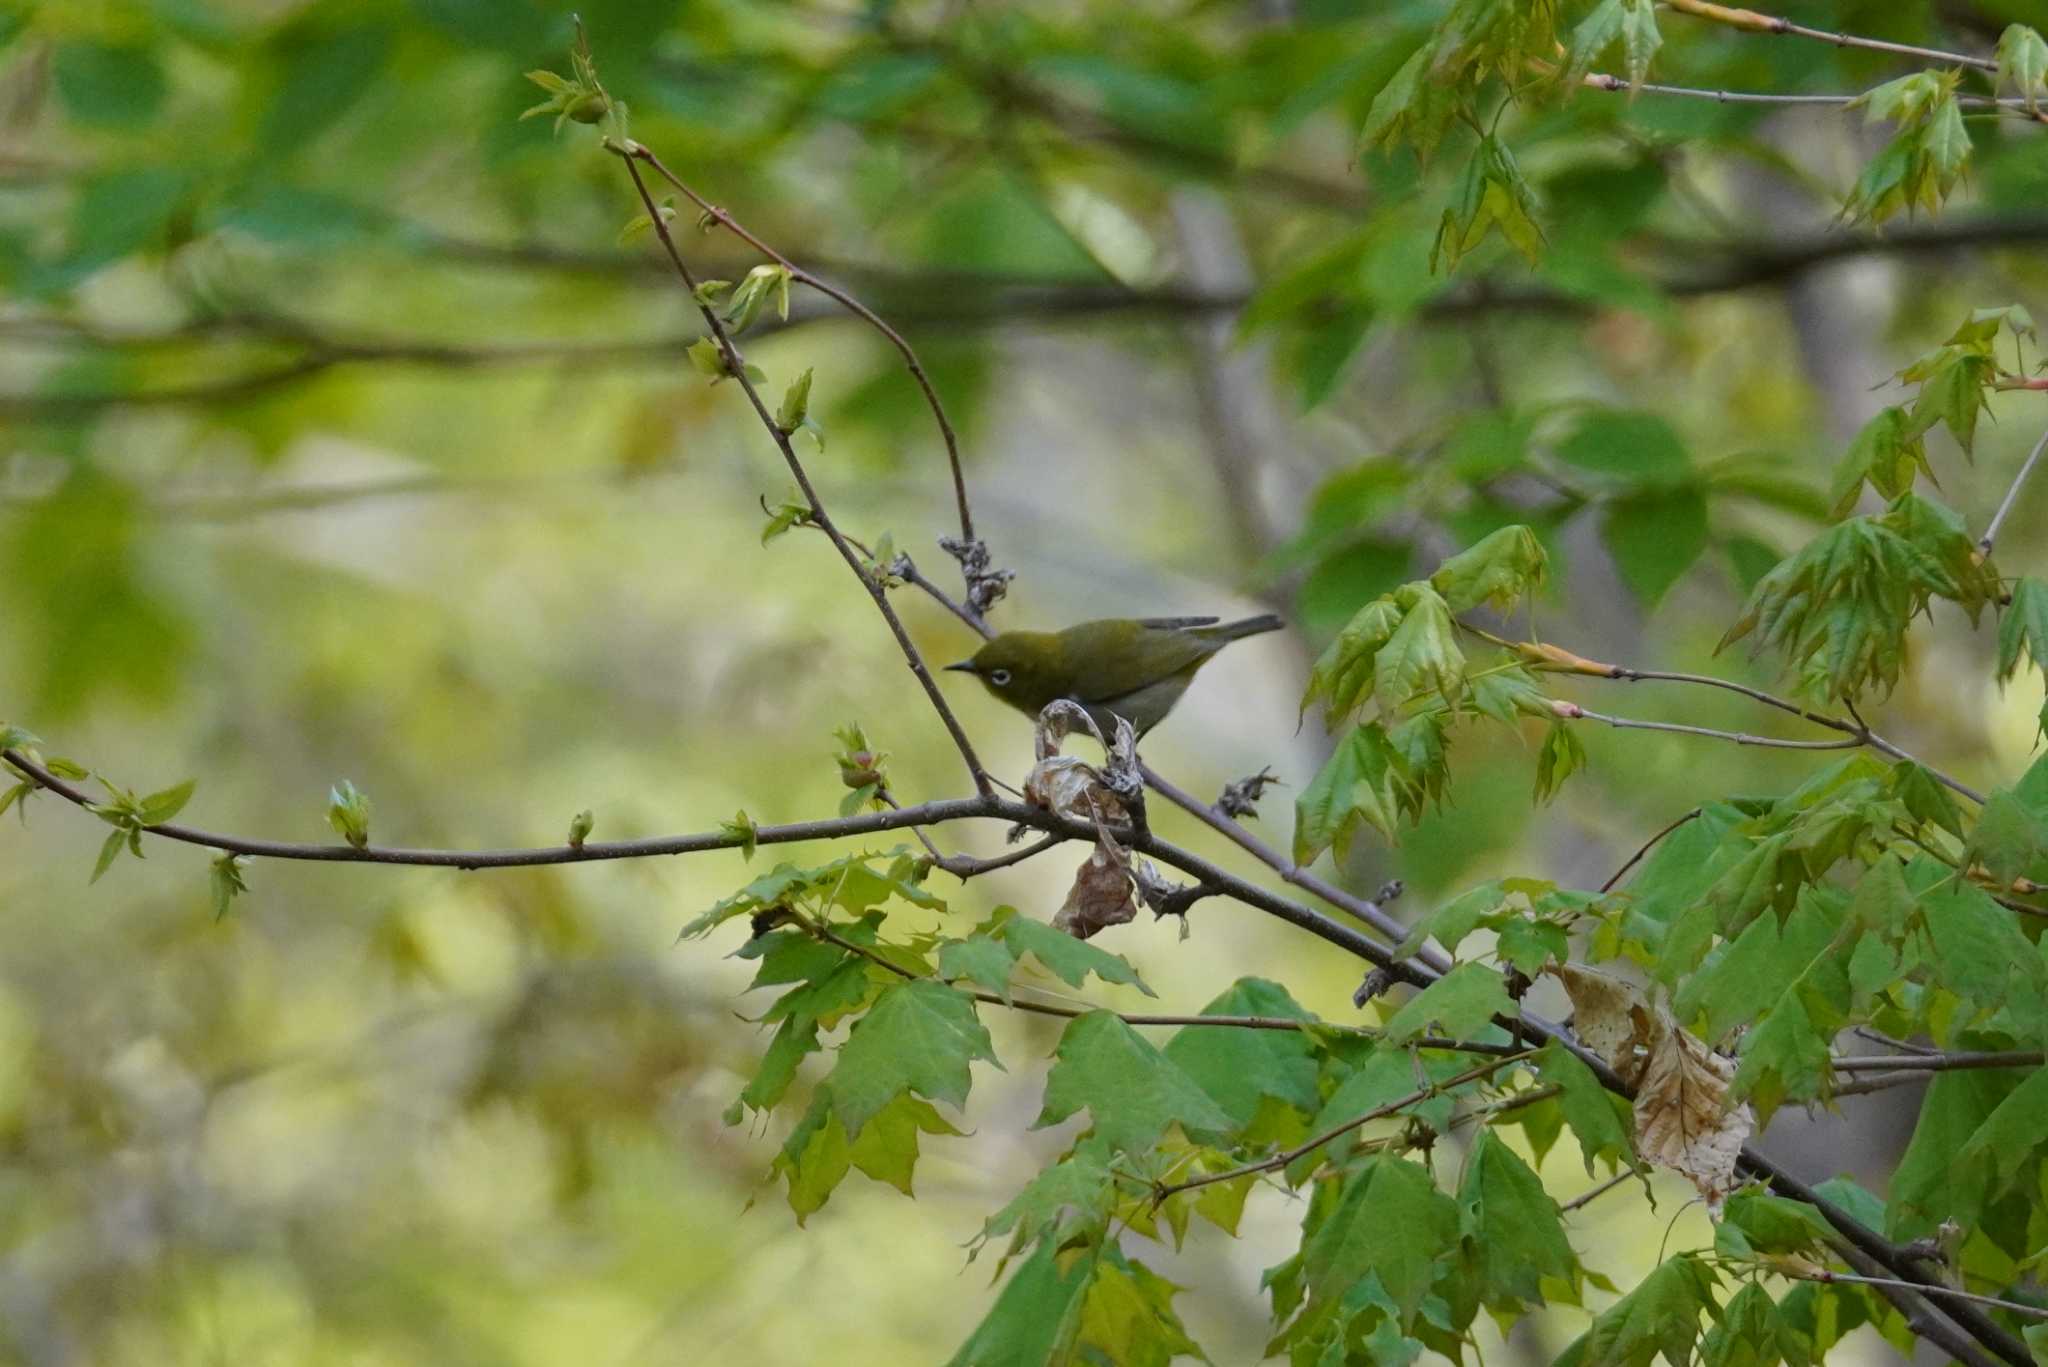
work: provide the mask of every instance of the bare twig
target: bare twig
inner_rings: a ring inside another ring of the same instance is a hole
[[[1977,1051],[1911,1053],[1899,1056],[1841,1056],[1830,1059],[1830,1068],[1839,1072],[1925,1071],[1929,1072],[1984,1069],[2027,1068],[2041,1066],[2048,1055],[2039,1050]]]
[[[957,437],[940,399],[914,349],[899,332],[851,294],[799,266],[746,229],[730,213],[706,199],[674,173],[651,150],[635,142],[627,155],[645,163],[713,220],[788,271],[791,279],[822,293],[867,323],[896,349],[923,396],[944,442],[953,482],[962,541],[976,540]]]
[[[1632,91],[1654,95],[1711,100],[1718,103],[1772,106],[1846,107],[1862,99],[1867,92],[1788,94],[1684,86],[1647,82],[1632,84],[1627,78],[1599,72],[1586,73],[1580,82],[1584,87],[1605,92],[1625,93]],[[2024,98],[1959,95],[1955,97],[1958,106],[2014,112],[2036,122],[2048,115],[2032,115]]]
[[[808,515],[830,539],[884,618],[906,661],[962,757],[978,792],[987,796],[993,789],[973,746],[887,596],[887,592],[865,568],[859,555],[833,523],[789,436],[779,426],[746,372],[745,361],[714,309],[699,301],[698,309],[732,376],[779,450],[810,510]],[[625,165],[657,236],[686,289],[696,298],[696,281],[682,257],[672,235],[639,170],[639,160],[655,161],[638,143],[606,143]]]
[[[1630,857],[1599,889],[1602,893],[1609,892],[1663,839],[1702,814],[1702,809],[1696,807],[1677,818],[1653,834]]]
[[[2048,430],[2044,430],[2008,488],[1977,544],[1981,554],[1988,557],[1991,553],[2000,530],[2013,507],[2021,490],[2045,451],[2048,451]]]
[[[1552,706],[1558,715],[1565,718],[1594,720],[1612,727],[1682,734],[1728,741],[1739,745],[1809,751],[1860,748],[1865,742],[1855,737],[1823,741],[1800,741],[1677,723],[1627,718],[1597,712],[1563,700],[1552,700]]]
[[[1171,1197],[1182,1192],[1243,1177],[1285,1168],[1298,1159],[1370,1122],[1390,1116],[1466,1083],[1488,1077],[1508,1065],[1532,1057],[1532,1050],[1518,1050],[1414,1091],[1361,1114],[1266,1159],[1156,1187],[1151,1201],[1155,1208]]]
[[[1790,1279],[1827,1284],[1841,1283],[1903,1289],[1927,1296],[1949,1298],[1992,1307],[2026,1318],[2048,1321],[2048,1309],[1944,1286],[1907,1281],[1895,1278],[1836,1272],[1825,1268],[1801,1268],[1780,1258],[1759,1265],[1765,1270]]]
[[[1807,38],[1837,46],[1911,57],[1947,65],[1965,66],[1996,73],[1998,66],[1995,60],[1951,51],[1813,28],[1753,10],[1714,3],[1710,0],[1665,0],[1672,10],[1753,33]]]
[[[1513,641],[1461,620],[1460,628],[1510,652],[1535,669],[1624,682],[1668,682],[1715,688],[1736,694],[1845,735],[1896,760],[1918,765],[1944,786],[1980,805],[1986,800],[1983,794],[1940,770],[1921,761],[1856,718],[1847,720],[1811,709],[1793,701],[1743,683],[1714,676],[1672,671],[1646,670],[1589,659],[1549,643]]]
[[[1560,1214],[1570,1213],[1583,1208],[1607,1193],[1617,1188],[1630,1179],[1640,1175],[1634,1168],[1625,1168],[1579,1196],[1559,1205]]]

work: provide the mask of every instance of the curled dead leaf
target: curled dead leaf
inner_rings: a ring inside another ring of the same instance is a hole
[[[1051,924],[1078,939],[1087,939],[1104,927],[1130,922],[1137,914],[1130,854],[1106,830],[1099,827],[1096,847],[1079,869],[1065,901]]]
[[[1078,704],[1062,699],[1051,703],[1041,712],[1035,734],[1036,762],[1023,787],[1026,801],[1070,819],[1133,825],[1135,816],[1142,813],[1142,774],[1137,765],[1135,731],[1120,717],[1115,742],[1105,742],[1093,719]],[[1059,752],[1067,736],[1084,732],[1105,746],[1106,761],[1099,767]]]
[[[1546,970],[1562,982],[1573,1003],[1575,1028],[1581,1041],[1604,1059],[1636,1092],[1633,1110],[1637,1153],[1649,1161],[1676,1170],[1691,1180],[1717,1217],[1724,1199],[1740,1185],[1735,1168],[1742,1147],[1755,1127],[1749,1105],[1728,1106],[1728,1091],[1736,1067],[1685,1030],[1632,985],[1614,976],[1568,964],[1551,966]]]

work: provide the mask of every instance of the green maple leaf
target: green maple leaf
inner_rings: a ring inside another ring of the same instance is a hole
[[[1998,90],[2011,89],[2014,94],[2025,100],[2028,112],[2037,112],[2041,99],[2048,94],[2048,43],[2036,29],[2017,23],[2007,27],[2002,34],[1995,50]]]
[[[1269,1097],[1312,1114],[1322,1103],[1318,1087],[1320,1068],[1315,1048],[1306,1033],[1187,1025],[1179,1030],[1164,1048],[1164,1057],[1191,1077],[1240,1126],[1251,1124],[1263,1098]],[[1316,1019],[1277,984],[1261,978],[1242,978],[1203,1008],[1202,1015],[1279,1017],[1307,1022]]]
[[[1098,1135],[1082,1140],[1067,1156],[1038,1173],[1019,1194],[988,1220],[970,1250],[970,1261],[985,1242],[1011,1234],[1013,1252],[1049,1234],[1057,1244],[1067,1243],[1076,1233],[1105,1229],[1119,1199],[1111,1167],[1109,1147]]]
[[[1479,1298],[1494,1309],[1506,1310],[1545,1300],[1542,1282],[1546,1277],[1575,1287],[1579,1281],[1579,1263],[1566,1237],[1557,1204],[1549,1197],[1536,1173],[1490,1130],[1484,1130],[1468,1158],[1457,1196],[1462,1230],[1479,1273]]]
[[[1994,1006],[2007,998],[2016,972],[2038,974],[2039,954],[2015,926],[2013,916],[1979,888],[1946,882],[1923,897],[1925,924],[1933,949],[1931,972],[1938,982],[1960,997],[1981,1007]]]
[[[970,1062],[980,1060],[1000,1065],[971,999],[952,988],[930,979],[903,981],[885,989],[851,1031],[829,1080],[835,1115],[849,1136],[857,1139],[866,1123],[906,1090],[959,1108],[965,1104],[971,1083]]]
[[[919,1134],[959,1136],[963,1133],[949,1123],[928,1103],[905,1092],[874,1114],[851,1145],[848,1156],[853,1166],[871,1178],[897,1188],[907,1196],[914,1196],[913,1175],[919,1153]]]
[[[1882,410],[1859,431],[1835,469],[1829,497],[1832,517],[1838,521],[1852,512],[1865,482],[1889,501],[1911,490],[1916,474],[1932,475],[1925,451],[1924,432],[1915,431],[1904,408],[1895,406]]]
[[[1455,702],[1462,688],[1465,660],[1456,640],[1456,629],[1449,606],[1438,592],[1424,585],[1411,585],[1413,600],[1396,629],[1374,658],[1374,697],[1384,716],[1392,716],[1397,708],[1422,694],[1435,692],[1447,702]]]
[[[1632,1117],[1627,1102],[1608,1092],[1588,1066],[1555,1040],[1545,1047],[1534,1062],[1544,1084],[1559,1087],[1559,1100],[1564,1119],[1577,1136],[1589,1177],[1594,1171],[1595,1158],[1604,1158],[1615,1163],[1632,1163]]]
[[[987,1315],[949,1362],[947,1367],[1038,1367],[1070,1360],[1066,1353],[1078,1331],[1081,1309],[1101,1254],[1094,1245],[1077,1257],[1062,1259],[1052,1241],[1040,1241],[1030,1257],[1019,1266]]]
[[[1406,1327],[1411,1325],[1443,1262],[1450,1256],[1460,1233],[1458,1203],[1437,1188],[1427,1168],[1406,1159],[1379,1158],[1348,1174],[1336,1205],[1302,1248],[1304,1276],[1311,1295],[1317,1298],[1340,1299],[1369,1277],[1376,1277]]]
[[[1713,1291],[1718,1280],[1712,1269],[1696,1255],[1684,1254],[1661,1263],[1631,1292],[1599,1315],[1588,1330],[1556,1359],[1560,1367],[1648,1367],[1660,1353],[1671,1365],[1689,1363],[1700,1337],[1701,1315],[1714,1309]]]
[[[1970,1229],[1978,1224],[1987,1199],[1985,1167],[1959,1161],[1961,1153],[2013,1089],[2013,1076],[1995,1070],[1938,1072],[1927,1088],[1912,1137],[1889,1181],[1886,1232],[1893,1239],[1907,1240],[1932,1234],[1943,1221],[1952,1219]]]
[[[1532,529],[1520,524],[1500,528],[1466,550],[1444,561],[1429,580],[1455,614],[1488,602],[1502,616],[1512,612],[1523,596],[1544,583],[1548,558]]]
[[[800,1226],[824,1204],[849,1171],[851,1163],[848,1142],[844,1130],[832,1106],[829,1086],[821,1086],[814,1096],[811,1105],[772,1163],[772,1171],[784,1177],[787,1185],[787,1200]]]
[[[1175,1123],[1192,1136],[1222,1136],[1235,1128],[1232,1120],[1190,1076],[1111,1012],[1093,1011],[1071,1021],[1063,1033],[1045,1091],[1043,1109],[1032,1128],[1043,1128],[1060,1122],[1086,1108],[1095,1131],[1115,1149],[1137,1153],[1151,1148]]]
[[[2013,583],[2010,603],[2000,611],[1997,676],[2001,684],[2008,682],[2016,671],[2023,655],[2039,669],[2048,672],[2048,582],[2030,577],[2022,577]]]
[[[1014,955],[1031,954],[1048,970],[1072,987],[1081,987],[1090,972],[1106,983],[1135,986],[1147,996],[1157,996],[1122,956],[1106,951],[1033,918],[1019,915],[1005,920],[996,932]]]
[[[1758,1129],[1767,1126],[1776,1108],[1786,1100],[1807,1101],[1818,1099],[1828,1076],[1829,1047],[1835,1031],[1813,1021],[1807,1001],[1796,991],[1784,992],[1741,1041],[1740,1064],[1730,1086],[1730,1100],[1745,1099],[1754,1107]],[[1846,978],[1841,986],[1846,995]]]
[[[1489,966],[1472,963],[1459,965],[1404,1004],[1384,1026],[1387,1040],[1401,1044],[1432,1029],[1451,1038],[1471,1039],[1490,1027],[1496,1015],[1517,1016],[1518,1008],[1505,992],[1501,974]]]
[[[1790,1332],[1771,1297],[1758,1283],[1749,1282],[1731,1298],[1701,1345],[1702,1367],[1775,1367],[1780,1361],[1791,1360],[1784,1347]]]
[[[977,983],[1009,1000],[1009,982],[1017,960],[1011,946],[986,934],[977,933],[962,940],[949,940],[941,945],[939,951],[939,974],[949,981],[963,979]]]

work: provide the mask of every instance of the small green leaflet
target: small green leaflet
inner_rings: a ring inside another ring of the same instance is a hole
[[[1163,1057],[1185,1071],[1240,1127],[1251,1124],[1263,1098],[1272,1098],[1312,1115],[1320,1106],[1319,1063],[1310,1036],[1299,1032],[1185,1025],[1167,1042]],[[1203,1008],[1202,1015],[1278,1017],[1309,1022],[1315,1019],[1278,984],[1261,978],[1243,978]]]
[[[886,988],[854,1027],[830,1077],[834,1113],[850,1137],[858,1138],[868,1121],[907,1090],[960,1108],[965,1104],[971,1082],[969,1063],[978,1060],[1000,1065],[986,1031],[976,1016],[974,1001],[958,991],[931,979],[907,980]]]
[[[1630,87],[1640,87],[1662,42],[1652,0],[1604,0],[1578,24],[1574,32],[1563,79],[1575,84],[1593,69],[1603,53],[1618,41],[1622,44]]]
[[[1030,954],[1069,986],[1080,988],[1089,972],[1107,983],[1134,986],[1148,996],[1157,996],[1125,959],[1065,933],[1033,918],[1019,915],[1005,920],[996,932],[1015,955]]]
[[[1453,1039],[1473,1039],[1491,1026],[1496,1015],[1515,1016],[1519,1010],[1505,992],[1501,973],[1487,965],[1472,963],[1459,965],[1404,1004],[1384,1026],[1388,1041],[1401,1044],[1434,1029]]]
[[[1504,142],[1490,134],[1482,138],[1468,164],[1453,203],[1445,209],[1431,253],[1430,269],[1448,274],[1495,230],[1532,265],[1539,263],[1545,236],[1536,220],[1539,211],[1535,195]]]
[[[2048,43],[2036,29],[2016,23],[2004,29],[1996,48],[1997,90],[2006,90],[2026,101],[2026,109],[2037,114],[2042,98],[2048,95]]]
[[[1689,1363],[1700,1337],[1702,1316],[1715,1310],[1713,1292],[1718,1280],[1713,1270],[1698,1256],[1686,1253],[1660,1264],[1631,1292],[1599,1315],[1587,1332],[1571,1344],[1557,1360],[1558,1367],[1648,1367],[1660,1353],[1667,1363]]]
[[[1033,1128],[1055,1125],[1085,1108],[1089,1111],[1095,1132],[1117,1150],[1138,1153],[1150,1148],[1176,1123],[1192,1137],[1222,1136],[1236,1128],[1230,1116],[1213,1102],[1195,1080],[1111,1012],[1092,1011],[1071,1021],[1063,1033],[1045,1091],[1043,1109]]]
[[[1557,1203],[1549,1197],[1536,1173],[1490,1129],[1482,1130],[1467,1163],[1457,1196],[1461,1228],[1478,1268],[1480,1298],[1500,1311],[1543,1302],[1545,1278],[1575,1289],[1580,1280],[1579,1265],[1564,1232]]]

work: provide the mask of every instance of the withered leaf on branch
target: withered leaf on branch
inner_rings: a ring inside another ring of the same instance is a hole
[[[1573,1003],[1575,1028],[1582,1042],[1597,1053],[1635,1090],[1634,1115],[1636,1149],[1646,1159],[1677,1171],[1692,1181],[1717,1217],[1723,1200],[1737,1187],[1736,1161],[1755,1124],[1749,1105],[1728,1106],[1728,1090],[1736,1065],[1715,1053],[1650,1002],[1634,986],[1610,975],[1568,964],[1547,969],[1562,982]]]
[[[1106,829],[1098,828],[1097,846],[1080,867],[1064,903],[1052,922],[1055,927],[1085,941],[1102,928],[1132,921],[1137,911],[1130,854],[1118,844]]]
[[[1036,762],[1024,785],[1025,801],[1070,819],[1131,825],[1131,811],[1143,787],[1135,756],[1135,734],[1128,723],[1120,719],[1116,744],[1106,743],[1094,721],[1080,705],[1064,699],[1051,703],[1041,712],[1035,734]],[[1107,761],[1101,768],[1060,752],[1065,739],[1076,732],[1088,734],[1104,745]]]

